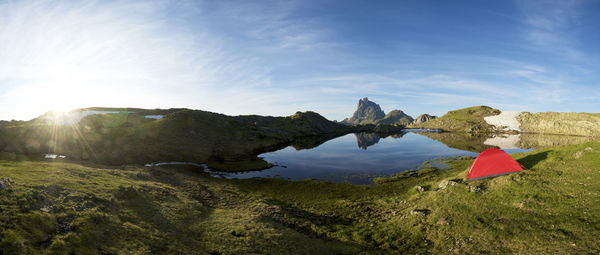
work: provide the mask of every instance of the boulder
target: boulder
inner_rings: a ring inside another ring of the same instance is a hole
[[[482,189],[476,186],[468,186],[469,188],[469,192],[480,192],[481,190]]]
[[[414,119],[412,123],[414,124],[418,124],[426,122],[436,118],[438,117],[427,114],[423,114]]]
[[[411,215],[425,215],[425,216],[429,214],[430,214],[431,210],[427,209],[415,209],[410,212]]]
[[[425,189],[421,186],[416,186],[416,190],[420,193],[426,192],[425,191]]]
[[[443,180],[438,186],[439,190],[444,189],[449,186],[453,186],[459,183],[456,183],[458,182],[447,180]]]

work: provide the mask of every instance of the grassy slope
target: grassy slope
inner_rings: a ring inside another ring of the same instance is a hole
[[[224,180],[210,178],[193,169],[139,168],[113,169],[98,169],[63,163],[0,161],[0,176],[9,177],[16,182],[8,188],[0,191],[0,241],[0,249],[6,253],[70,252],[143,253],[306,253],[355,253],[360,251],[390,253],[599,253],[600,245],[596,237],[600,235],[600,142],[590,142],[585,144],[550,148],[513,156],[528,169],[521,173],[466,183],[462,181],[472,160],[449,161],[450,169],[440,170],[432,168],[378,180],[375,186],[354,186],[347,184],[307,181],[296,182],[276,179]],[[458,184],[436,191],[439,182],[449,179],[457,180]],[[413,209],[428,209],[428,214],[411,214]],[[469,185],[481,188],[481,192],[469,192]],[[425,193],[416,192],[416,184],[425,187]]]
[[[547,134],[558,134],[600,137],[600,113],[567,113],[549,112],[531,113],[525,112],[518,116],[518,119],[521,123],[520,129],[524,132]]]
[[[452,111],[451,111],[440,117],[423,123],[413,124],[408,127],[413,128],[417,128],[440,129],[445,131],[466,132],[480,133],[493,131],[490,125],[485,122],[484,117],[496,115],[500,113],[500,111],[486,106],[476,106]]]
[[[229,161],[245,161],[244,166],[238,164],[239,170],[248,170],[267,167],[267,163],[255,157],[257,154],[292,143],[299,138],[324,134],[337,135],[349,132],[351,128],[330,121],[313,112],[299,112],[288,117],[240,116],[235,117],[209,112],[177,109],[159,110],[128,109],[118,114],[107,114],[91,115],[84,118],[76,125],[56,126],[51,122],[40,120],[3,125],[0,129],[0,150],[15,155],[34,155],[39,156],[51,152],[67,155],[70,159],[90,161],[105,164],[114,165],[163,161],[188,161],[208,163],[215,167],[226,167]],[[147,114],[162,114],[167,114],[164,118],[156,120],[143,118]],[[124,110],[126,109],[95,108],[92,110]]]

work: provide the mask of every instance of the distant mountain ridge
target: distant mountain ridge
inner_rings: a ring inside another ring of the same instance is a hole
[[[380,124],[385,125],[389,125],[400,124],[406,126],[413,122],[414,119],[400,110],[393,110],[386,114],[377,103],[371,101],[366,97],[359,100],[357,108],[352,117],[344,119],[341,123],[348,125]]]

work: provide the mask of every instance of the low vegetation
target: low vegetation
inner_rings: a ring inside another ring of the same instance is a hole
[[[425,167],[386,178],[378,178],[373,186],[358,186],[342,183],[269,179],[230,180],[210,177],[195,167],[124,167],[116,169],[88,167],[72,163],[4,160],[0,161],[0,249],[3,254],[55,253],[60,254],[119,253],[176,253],[233,254],[264,253],[271,254],[294,253],[300,254],[411,253],[475,254],[484,253],[600,253],[600,215],[600,142],[590,142],[583,144],[549,148],[513,155],[526,170],[520,173],[470,182],[464,179],[472,158],[457,158],[445,160],[446,168]]]
[[[475,106],[452,111],[451,111],[440,117],[426,122],[418,123],[414,123],[408,127],[413,128],[438,129],[446,131],[480,133],[485,133],[494,132],[493,127],[484,120],[484,117],[496,115],[500,114],[500,111],[487,106]]]
[[[24,122],[11,122],[0,125],[0,152],[18,157],[24,155],[33,155],[39,157],[46,153],[59,153],[71,159],[108,165],[137,164],[165,161],[182,161],[206,163],[214,169],[229,170],[254,170],[269,167],[268,163],[256,157],[260,153],[288,146],[298,140],[302,143],[304,138],[310,136],[338,136],[353,131],[351,127],[332,122],[313,112],[299,112],[287,117],[270,117],[252,115],[244,116],[230,116],[209,112],[184,109],[154,110],[115,108],[91,108],[86,110],[120,111],[118,114],[101,114],[89,115],[72,125],[58,125],[53,121],[40,118]],[[165,115],[160,119],[146,119],[144,115]],[[226,167],[231,165],[237,166],[230,169]],[[239,164],[248,161],[249,165]]]

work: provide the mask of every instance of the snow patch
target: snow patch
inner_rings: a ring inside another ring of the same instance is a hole
[[[65,158],[67,157],[63,155],[51,154],[45,154],[44,158],[45,157],[47,159]]]
[[[520,134],[515,134],[517,135],[502,135],[493,137],[485,140],[484,144],[487,145],[499,147],[501,149],[520,149],[519,143],[520,139]]]
[[[485,117],[484,119],[488,124],[493,125],[499,130],[506,131],[520,131],[520,122],[515,118],[523,112],[513,111],[503,111],[498,115]]]

